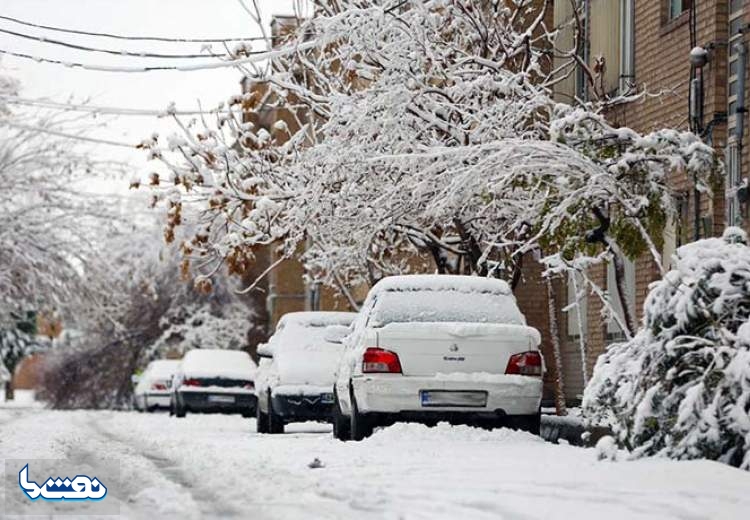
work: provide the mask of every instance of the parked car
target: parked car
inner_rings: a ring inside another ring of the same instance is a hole
[[[245,351],[214,349],[195,349],[186,353],[172,381],[171,404],[171,413],[179,417],[184,417],[188,412],[207,413],[238,413],[250,418],[255,414],[256,398],[254,392],[254,383],[257,366]]]
[[[406,421],[434,424],[439,421],[486,426],[508,426],[539,433],[542,390],[543,360],[539,350],[540,333],[527,325],[508,284],[500,280],[463,276],[437,275],[410,275],[385,278],[371,289],[345,342],[345,351],[339,363],[335,385],[334,434],[337,438],[360,440],[370,435],[375,427]]]
[[[279,322],[275,332],[267,344],[261,345],[258,350],[260,360],[256,386],[258,401],[256,416],[258,433],[282,433],[286,424],[299,421],[332,421],[334,372],[342,352],[341,338],[348,333],[348,328],[357,313],[337,312],[296,312],[284,315]]]
[[[138,410],[151,412],[159,408],[169,409],[170,405],[170,393],[169,386],[172,378],[180,363],[180,360],[156,360],[149,363],[149,364],[140,376],[134,376],[134,382],[136,382],[133,398],[134,407]]]

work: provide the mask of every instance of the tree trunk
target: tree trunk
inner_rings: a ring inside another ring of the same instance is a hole
[[[581,313],[581,298],[579,292],[578,284],[576,279],[577,273],[573,272],[570,280],[574,293],[576,296],[576,307],[575,309],[579,335],[579,347],[581,363],[581,368],[583,387],[587,387],[588,381],[587,340],[586,340],[588,331],[584,327],[583,317]],[[584,293],[583,298],[587,298],[586,294]]]
[[[627,296],[625,284],[625,270],[623,257],[616,244],[610,241],[610,249],[613,255],[613,260],[616,288],[621,304],[625,326],[627,327],[626,336],[632,337],[635,330],[635,325],[632,311]]]
[[[7,381],[5,384],[5,401],[9,401],[14,399],[14,393],[12,383],[12,381]]]
[[[549,322],[550,334],[553,350],[553,356],[555,372],[555,385],[554,390],[557,415],[567,415],[565,399],[564,382],[561,349],[558,324],[556,311],[557,307],[556,297],[551,279],[546,276],[545,281],[547,289]]]
[[[463,244],[463,248],[466,252],[466,258],[471,268],[472,273],[482,276],[487,276],[487,266],[485,261],[480,266],[480,263],[482,256],[482,251],[471,233],[459,218],[454,218],[454,224]]]

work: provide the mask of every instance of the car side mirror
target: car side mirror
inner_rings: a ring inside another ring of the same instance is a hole
[[[273,358],[273,353],[271,348],[269,344],[264,343],[259,345],[256,352],[259,358]]]
[[[325,328],[324,337],[326,342],[337,344],[343,343],[344,338],[349,335],[351,331],[349,327],[340,325],[332,325]]]

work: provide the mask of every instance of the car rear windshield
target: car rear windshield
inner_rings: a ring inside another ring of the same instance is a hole
[[[446,289],[433,290],[429,289],[420,290],[388,291],[379,294],[371,315],[371,326],[381,327],[391,323],[426,322],[492,323],[525,325],[525,320],[518,308],[513,297],[509,295],[491,292],[466,291]]]

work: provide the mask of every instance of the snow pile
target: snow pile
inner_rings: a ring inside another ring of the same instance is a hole
[[[499,323],[525,325],[525,319],[518,308],[507,284],[501,280],[464,276],[430,275],[410,275],[389,277],[378,283],[371,292],[371,298],[376,301],[371,315],[373,326],[382,326],[393,323],[414,322]]]
[[[243,351],[212,349],[193,349],[186,354],[182,362],[182,372],[186,378],[206,378],[221,377],[245,380],[253,380],[255,376],[256,366],[248,354]]]
[[[750,317],[750,250],[745,232],[730,227],[721,239],[705,239],[680,248],[675,256],[675,269],[654,285],[645,303],[645,315],[642,327],[632,341],[612,346],[599,360],[584,396],[584,408],[589,419],[609,421],[619,441],[632,450],[635,457],[657,455],[680,459],[708,458],[750,470]]]
[[[596,443],[595,449],[598,460],[606,460],[617,461],[617,454],[618,450],[616,442],[614,438],[610,436],[604,436]]]
[[[480,442],[503,443],[543,443],[544,441],[539,437],[526,432],[518,431],[505,428],[493,430],[488,430],[462,425],[452,425],[446,422],[442,422],[433,427],[414,423],[397,423],[387,428],[376,431],[373,436],[364,442],[369,443],[390,445],[400,443],[407,439],[411,441],[424,441],[452,443],[473,443]]]

